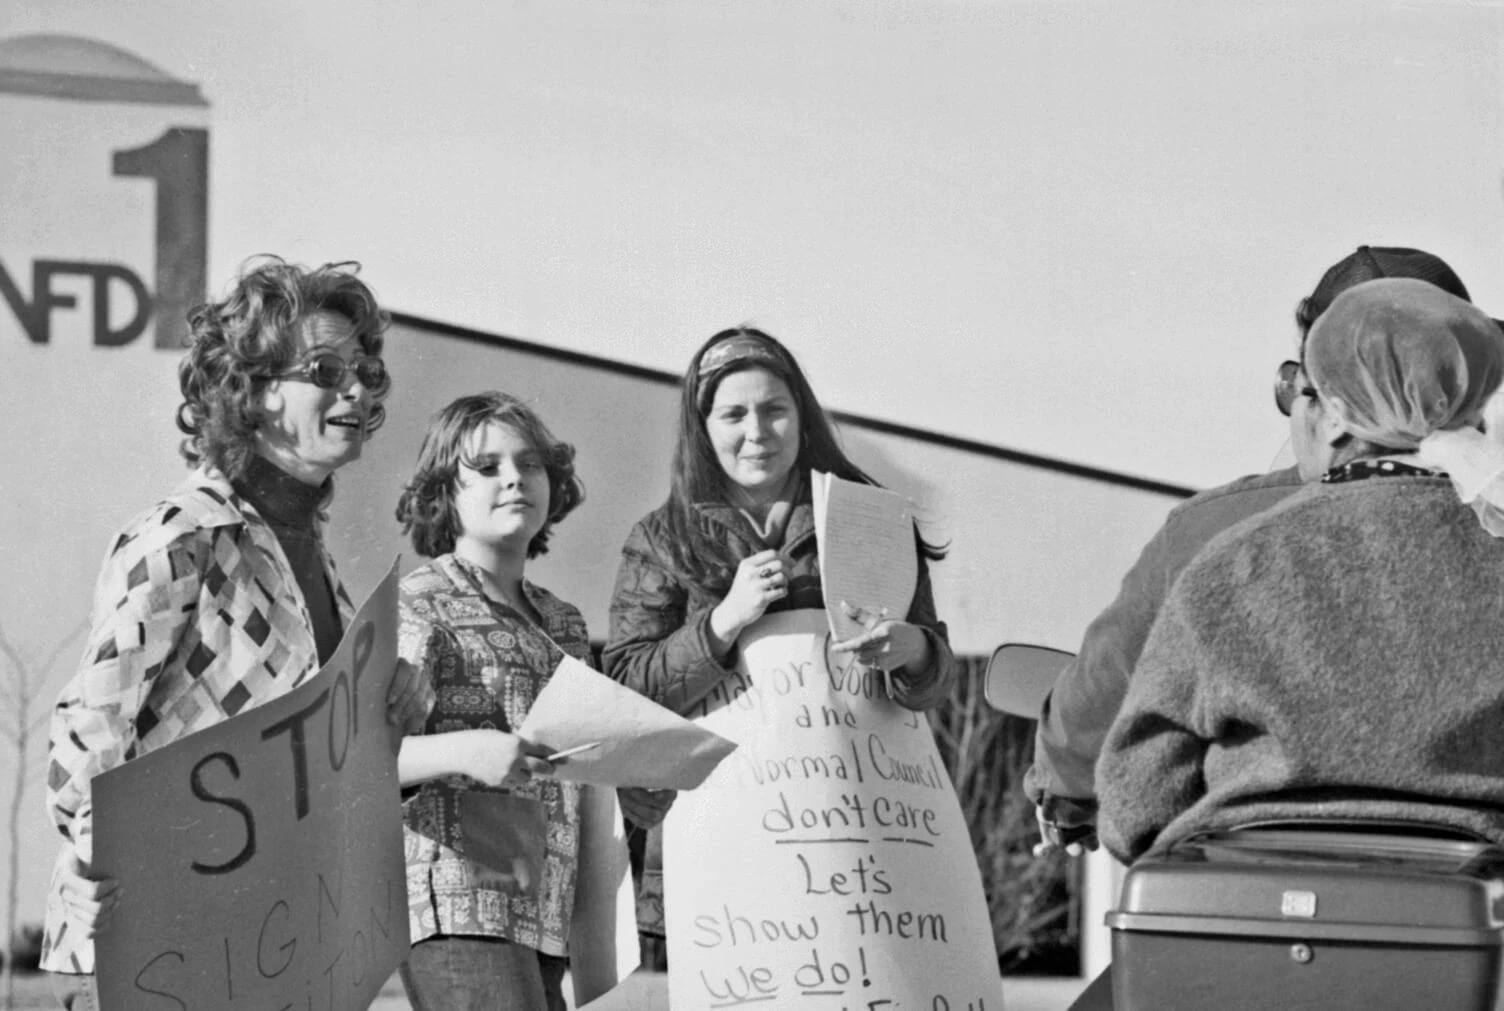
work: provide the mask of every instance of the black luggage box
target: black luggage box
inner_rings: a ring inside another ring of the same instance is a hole
[[[1445,1009],[1451,1011],[1500,1008],[1499,979],[1504,932],[1504,849],[1477,841],[1402,833],[1392,825],[1376,831],[1303,827],[1245,828],[1201,836],[1176,845],[1167,856],[1140,861],[1127,871],[1119,907],[1106,917],[1112,932],[1114,1004],[1116,1011],[1173,1011],[1177,1009]]]

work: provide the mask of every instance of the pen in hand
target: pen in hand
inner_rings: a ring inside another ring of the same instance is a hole
[[[552,764],[556,764],[563,760],[575,755],[597,748],[601,745],[602,741],[595,741],[564,749],[547,756],[546,760]]]

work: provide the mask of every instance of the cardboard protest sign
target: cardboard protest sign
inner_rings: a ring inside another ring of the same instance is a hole
[[[122,899],[96,942],[98,983],[104,1011],[298,1008],[313,1011],[367,1008],[409,949],[400,797],[385,700],[396,655],[396,566],[360,609],[333,657],[316,676],[285,696],[104,773],[93,782],[96,870],[120,882]]]
[[[680,795],[665,823],[665,892],[671,1004],[678,1011],[763,1001],[777,1008],[807,1007],[840,1011],[1000,1011],[1002,1000],[997,958],[980,877],[958,801],[923,715],[902,709],[885,697],[882,675],[830,651],[826,614],[807,610],[766,616],[740,637],[738,667],[701,706],[696,720],[740,745],[699,790]]]

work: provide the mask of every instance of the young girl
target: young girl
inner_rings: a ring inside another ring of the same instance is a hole
[[[526,561],[545,552],[552,527],[583,501],[583,488],[574,475],[573,447],[556,439],[532,409],[511,395],[492,392],[458,398],[434,417],[422,446],[416,473],[403,492],[396,511],[418,552],[432,560],[409,575],[401,583],[399,651],[435,689],[436,704],[421,734],[405,738],[400,753],[412,950],[401,976],[414,1009],[565,1009],[562,988],[576,878],[581,788],[550,778],[546,750],[511,732],[523,719],[564,652],[590,663],[587,632],[580,611],[524,578]]]

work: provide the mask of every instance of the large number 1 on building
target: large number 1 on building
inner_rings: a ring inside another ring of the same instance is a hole
[[[149,178],[156,182],[155,263],[155,347],[174,350],[182,346],[182,326],[189,309],[203,298],[206,287],[208,174],[208,132],[202,128],[171,127],[149,145],[113,152],[112,171],[115,176]]]

